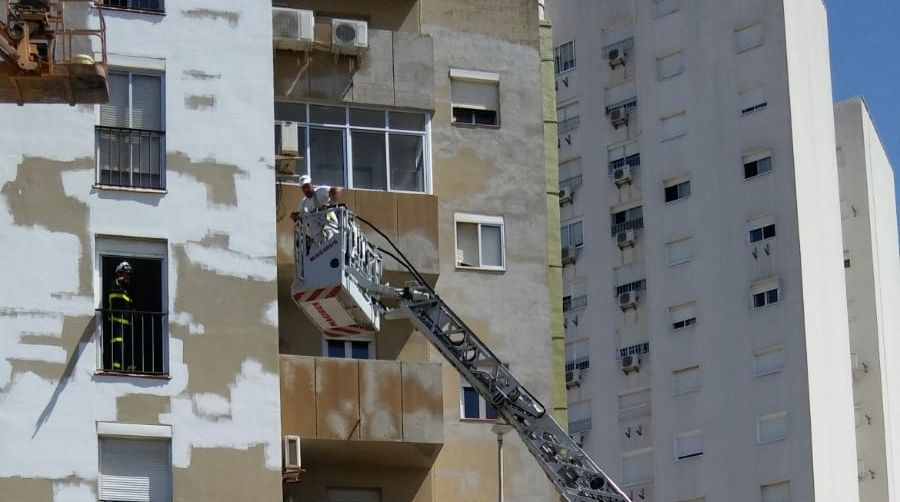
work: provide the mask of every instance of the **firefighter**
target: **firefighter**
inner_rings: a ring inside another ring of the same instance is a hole
[[[336,215],[330,210],[340,192],[339,187],[313,185],[310,175],[301,175],[300,179],[301,189],[304,195],[298,207],[298,211],[291,213],[291,218],[297,223],[301,214],[310,213],[325,212],[324,218],[311,218],[306,221],[305,232],[308,237],[317,244],[330,240],[337,232],[338,223]],[[311,242],[308,242],[308,249]]]
[[[130,311],[134,311],[134,302],[128,291],[132,272],[132,268],[129,262],[123,261],[115,268],[115,279],[107,299],[107,307],[110,311],[109,318],[111,330],[111,352],[112,370],[117,371],[135,371],[133,354],[134,348],[133,342],[134,316]]]

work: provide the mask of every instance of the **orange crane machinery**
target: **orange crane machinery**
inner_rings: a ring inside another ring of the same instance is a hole
[[[90,0],[0,0],[5,5],[0,12],[0,103],[66,103],[70,105],[103,103],[108,102],[106,28],[101,10]]]

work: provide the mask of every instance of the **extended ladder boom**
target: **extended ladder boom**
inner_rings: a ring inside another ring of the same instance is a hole
[[[378,331],[381,318],[406,318],[429,340],[486,401],[491,402],[501,416],[515,429],[566,502],[630,502],[627,496],[567,434],[535,396],[523,387],[506,366],[440,298],[388,237],[373,227],[394,248],[394,253],[373,246],[358,225],[357,220],[365,221],[341,206],[326,211],[301,215],[295,234],[295,279],[292,289],[293,299],[320,329],[335,336]],[[381,283],[381,254],[389,255],[408,268],[417,281],[416,285],[398,289]]]

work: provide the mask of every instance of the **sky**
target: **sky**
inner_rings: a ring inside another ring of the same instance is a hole
[[[825,0],[828,9],[833,88],[834,98],[839,101],[855,96],[864,96],[894,169],[895,177],[895,193],[898,197],[898,220],[900,220],[900,27],[900,0]]]

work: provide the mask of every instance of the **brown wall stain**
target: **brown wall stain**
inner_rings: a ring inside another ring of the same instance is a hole
[[[116,407],[117,411],[116,420],[118,422],[146,424],[154,424],[159,423],[159,415],[165,413],[170,413],[170,398],[167,396],[158,396],[146,394],[129,394],[116,399]]]
[[[221,74],[215,73],[215,74],[204,72],[206,71],[191,69],[193,70],[184,70],[182,73],[183,79],[208,80],[217,80],[221,79]]]
[[[402,416],[401,366],[391,361],[368,361],[359,365],[360,409],[360,435],[362,440],[391,441],[398,441],[404,439],[401,416]]]
[[[168,171],[182,173],[193,177],[207,186],[207,201],[209,205],[218,205],[237,206],[237,199],[235,183],[235,178],[240,170],[237,166],[218,163],[211,161],[195,162],[188,156],[182,152],[168,153],[166,160],[166,167]]]
[[[218,10],[202,8],[186,10],[181,11],[186,17],[215,20],[214,21],[222,20],[227,21],[230,26],[236,27],[240,18],[240,13],[231,11]]]
[[[173,493],[175,502],[219,501],[272,501],[281,500],[281,480],[280,471],[265,468],[265,448],[261,444],[245,450],[239,450],[228,448],[193,448],[191,454],[191,463],[188,469],[175,468],[173,475]]]
[[[280,361],[280,384],[282,431],[284,435],[296,435],[306,438],[316,437],[316,418],[318,402],[315,398],[315,359],[306,357],[289,357],[281,356]]]
[[[217,100],[216,96],[212,95],[189,95],[184,97],[184,104],[186,108],[196,110],[205,110],[215,108]]]
[[[14,502],[51,502],[53,498],[53,480],[15,477],[5,478],[0,477],[0,498],[5,501]]]
[[[359,395],[359,366],[356,360],[316,358],[316,410],[317,438],[346,440],[353,439],[360,440]]]

